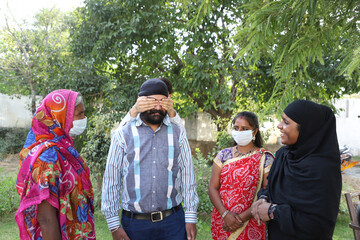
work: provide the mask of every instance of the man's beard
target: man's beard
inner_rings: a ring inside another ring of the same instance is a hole
[[[161,124],[166,115],[166,111],[156,110],[152,110],[148,111],[141,113],[141,118],[146,122],[150,124],[157,124],[155,125]],[[158,113],[159,113],[159,115],[155,114]]]

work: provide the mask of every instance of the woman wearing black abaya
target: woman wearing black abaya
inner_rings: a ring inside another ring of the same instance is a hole
[[[305,100],[298,100],[290,103],[283,113],[283,120],[278,126],[281,133],[281,141],[285,146],[276,151],[276,156],[268,177],[268,187],[259,193],[259,200],[252,205],[252,215],[259,221],[267,222],[268,240],[293,240],[300,239],[327,240],[332,238],[338,212],[341,192],[341,178],[339,148],[337,140],[335,116],[330,108]]]

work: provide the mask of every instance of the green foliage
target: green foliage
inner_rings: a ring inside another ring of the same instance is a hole
[[[16,19],[9,20],[9,25],[3,28],[0,35],[0,92],[7,94],[19,94],[32,96],[31,110],[35,112],[35,95],[45,96],[50,92],[60,88],[66,88],[81,92],[87,101],[97,101],[101,99],[109,80],[106,75],[99,76],[93,65],[93,59],[79,59],[74,57],[70,51],[69,46],[70,39],[69,37],[71,26],[76,25],[76,12],[72,14],[61,12],[59,9],[54,8],[50,9],[42,9],[35,15],[33,23],[18,23]],[[95,110],[89,109],[88,113]]]
[[[197,191],[199,199],[199,203],[198,210],[199,213],[205,212],[207,213],[211,213],[213,205],[212,204],[209,197],[208,192],[208,186],[211,174],[211,166],[209,163],[208,159],[205,158],[201,153],[199,149],[196,149],[196,155],[193,159],[194,170],[196,178],[197,186]]]
[[[356,93],[360,91],[359,74],[360,67],[359,46],[359,29],[357,19],[360,11],[358,1],[312,0],[307,1],[297,0],[287,0],[271,1],[255,0],[237,1],[195,1],[199,4],[197,14],[191,18],[190,24],[195,28],[205,23],[221,9],[226,9],[240,19],[239,24],[235,24],[236,29],[232,33],[234,43],[231,47],[235,59],[240,59],[251,64],[258,64],[262,59],[266,59],[265,64],[268,68],[268,72],[274,79],[273,85],[263,84],[257,85],[267,94],[271,90],[272,96],[255,103],[255,110],[260,110],[266,114],[275,112],[280,113],[293,99],[309,99],[330,105],[330,99],[339,97],[344,94]],[[190,13],[193,0],[178,0],[182,9]],[[228,5],[232,6],[236,9],[234,13]],[[267,89],[261,87],[273,86]],[[250,79],[246,79],[247,84]],[[252,87],[250,92],[254,91]]]
[[[20,199],[19,195],[17,194],[16,187],[16,177],[7,175],[4,171],[6,171],[4,169],[0,168],[0,216],[7,214],[14,211],[19,205]]]
[[[249,102],[265,102],[271,95],[274,81],[270,73],[268,64],[259,63],[254,64],[241,60],[235,60],[230,48],[235,44],[231,38],[234,28],[240,21],[240,17],[236,13],[236,6],[230,3],[223,2],[223,6],[216,11],[195,27],[189,25],[188,21],[198,14],[198,8],[200,3],[196,2],[192,5],[188,5],[188,11],[184,11],[176,1],[161,0],[151,1],[140,0],[136,1],[118,1],[86,0],[86,7],[82,8],[77,15],[78,23],[72,30],[72,48],[76,56],[81,58],[94,59],[94,65],[99,74],[111,76],[114,80],[111,85],[115,91],[116,96],[121,96],[123,86],[135,92],[143,81],[151,77],[167,77],[172,83],[176,92],[173,96],[176,110],[184,117],[200,110],[210,113],[213,119],[231,117],[234,108],[238,108]],[[124,107],[115,111],[128,111],[123,104],[115,104],[117,100],[126,101],[112,96],[110,91],[106,99],[106,104]],[[218,126],[219,130],[223,128],[222,124]],[[136,99],[132,97],[126,99]]]
[[[18,128],[0,128],[0,155],[11,154],[19,153],[21,150],[23,146],[26,139],[28,133],[28,129]]]
[[[84,146],[82,147],[81,154],[87,163],[91,170],[91,174],[92,180],[94,187],[98,191],[94,191],[95,197],[95,205],[99,207],[101,204],[101,193],[102,179],[106,166],[107,156],[111,141],[111,136],[110,132],[113,124],[110,120],[109,115],[96,114],[89,120],[86,135],[84,142]]]
[[[234,142],[231,136],[227,132],[223,131],[218,134],[216,147],[213,148],[211,152],[210,152],[205,156],[201,153],[199,149],[196,149],[196,154],[193,158],[194,169],[197,183],[197,192],[199,197],[199,201],[198,212],[200,213],[204,213],[211,214],[213,206],[210,200],[208,193],[208,187],[212,170],[212,166],[213,160],[218,152],[222,149],[234,145]]]

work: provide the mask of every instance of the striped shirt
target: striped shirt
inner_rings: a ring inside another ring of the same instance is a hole
[[[127,123],[123,128],[119,128],[113,133],[103,180],[102,197],[102,211],[106,218],[110,231],[120,227],[119,212],[122,209],[130,211],[147,213],[161,210],[165,210],[183,203],[185,210],[185,222],[190,223],[196,223],[197,219],[196,215],[198,203],[198,197],[196,191],[196,183],[193,168],[190,147],[184,130],[175,124],[171,124],[169,117],[165,117],[163,122],[155,132],[141,120],[139,113],[135,122]],[[136,150],[136,139],[139,139],[140,151]],[[169,154],[173,157],[173,161],[169,161]],[[169,126],[172,130],[171,135],[168,133]],[[169,149],[169,142],[174,146]],[[135,131],[138,136],[134,135],[134,127]],[[173,139],[167,138],[172,135]]]

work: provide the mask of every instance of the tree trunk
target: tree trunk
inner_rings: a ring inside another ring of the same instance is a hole
[[[31,107],[32,115],[34,115],[36,111],[36,92],[34,88],[34,83],[32,79],[30,79],[29,84],[30,82],[31,98]]]

